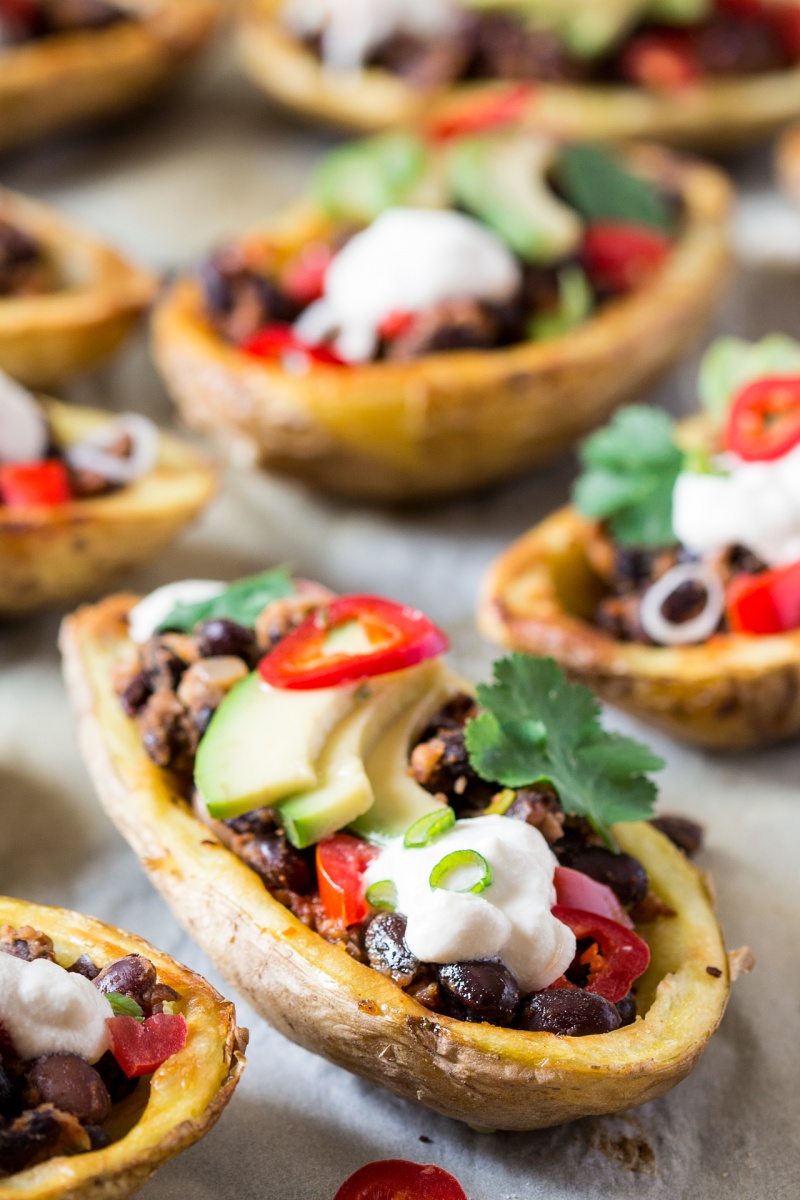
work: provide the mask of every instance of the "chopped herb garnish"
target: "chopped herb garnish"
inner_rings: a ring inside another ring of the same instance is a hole
[[[429,882],[431,888],[464,893],[478,894],[491,885],[493,877],[491,869],[485,858],[477,851],[470,849],[461,849],[447,855],[430,871]]]
[[[397,904],[397,894],[395,884],[390,880],[382,880],[371,885],[367,890],[365,896],[367,903],[372,907],[383,909],[389,911],[395,911]]]
[[[144,1017],[143,1010],[137,1002],[130,997],[123,994],[111,992],[106,994],[106,998],[111,1005],[115,1016],[130,1016],[139,1022],[144,1022]]]
[[[609,221],[642,224],[669,231],[672,225],[669,208],[655,185],[626,169],[616,157],[600,147],[582,144],[564,147],[558,158],[557,178],[565,198],[589,222]]]
[[[476,689],[482,712],[466,725],[466,742],[472,767],[484,779],[514,789],[546,781],[556,788],[565,811],[585,817],[609,847],[615,848],[610,826],[615,822],[645,819],[651,815],[657,790],[646,774],[661,769],[664,763],[645,746],[627,737],[605,731],[600,724],[601,706],[590,690],[582,685],[569,682],[560,666],[553,659],[514,654],[494,665],[494,683]]]
[[[404,838],[404,848],[420,848],[429,845],[454,825],[456,818],[454,810],[449,807],[442,807],[418,819],[406,832]]]
[[[667,546],[675,541],[672,523],[672,499],[675,483],[683,465],[683,454],[675,442],[673,421],[660,409],[641,406],[632,406],[619,411],[611,422],[586,440],[579,451],[584,471],[575,484],[573,496],[577,509],[590,518],[608,521],[614,538],[621,544],[644,546]]]
[[[179,603],[159,626],[159,632],[172,631],[191,633],[198,624],[213,618],[228,618],[247,628],[252,628],[261,611],[271,602],[293,595],[295,589],[288,566],[281,566],[234,582],[219,595],[208,600],[193,604]]]

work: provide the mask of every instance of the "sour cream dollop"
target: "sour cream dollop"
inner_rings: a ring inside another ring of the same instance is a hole
[[[445,36],[455,31],[458,19],[457,9],[451,0],[288,0],[283,9],[283,18],[288,28],[300,38],[321,37],[321,52],[323,61],[330,69],[345,71],[359,69],[380,44],[396,33],[410,34],[426,41]]]
[[[139,644],[146,642],[156,631],[178,603],[193,604],[216,598],[224,591],[227,585],[219,581],[201,580],[185,580],[159,587],[137,604],[128,615],[130,639]]]
[[[673,525],[676,536],[686,548],[701,556],[719,551],[734,544],[743,545],[772,567],[786,565],[800,560],[800,445],[781,458],[770,462],[746,462],[728,455],[724,463],[731,468],[727,475],[712,475],[683,472],[678,478],[673,494]]]
[[[48,426],[40,405],[32,394],[5,373],[0,370],[0,462],[18,463],[40,461],[47,452],[49,437]]]
[[[69,973],[56,963],[43,959],[28,962],[0,952],[0,1021],[17,1053],[25,1060],[53,1053],[75,1053],[93,1064],[110,1048],[106,1021],[114,1015],[110,1002],[84,976]]]
[[[488,816],[458,821],[450,830],[427,847],[405,850],[401,839],[388,845],[371,864],[366,875],[367,885],[391,879],[397,892],[397,911],[407,916],[406,941],[410,951],[422,961],[442,964],[499,957],[525,992],[542,990],[562,975],[575,956],[576,940],[571,930],[552,915],[551,908],[556,902],[554,875],[557,862],[542,834],[530,825],[500,816]],[[431,888],[429,881],[432,870],[447,855],[458,850],[473,850],[483,856],[492,871],[492,883],[480,894]]]
[[[521,284],[521,269],[515,257],[492,232],[468,216],[452,211],[394,208],[383,213],[366,229],[352,238],[336,256],[327,271],[324,296],[304,312],[294,326],[299,338],[309,344],[316,344],[336,334],[335,348],[341,357],[350,362],[368,361],[375,353],[380,323],[392,314],[423,311],[447,300],[472,298],[501,303],[509,299]]]

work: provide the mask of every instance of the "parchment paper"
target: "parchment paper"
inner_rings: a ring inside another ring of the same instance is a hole
[[[397,1100],[283,1040],[242,1004],[239,1017],[251,1030],[249,1065],[234,1101],[210,1137],[163,1169],[141,1195],[152,1200],[330,1200],[348,1173],[375,1157],[406,1157],[439,1163],[458,1175],[471,1200],[666,1199],[796,1200],[800,1193],[800,875],[800,747],[737,758],[694,753],[610,713],[610,723],[649,739],[668,758],[661,808],[691,812],[709,825],[708,847],[701,861],[716,877],[720,908],[730,945],[751,944],[758,958],[757,972],[738,983],[723,1025],[696,1072],[674,1092],[621,1118],[587,1120],[545,1133],[482,1135]],[[188,263],[218,239],[262,219],[293,198],[329,137],[280,119],[230,71],[224,54],[165,104],[96,135],[60,142],[0,163],[1,181],[52,201],[145,261],[167,271]],[[339,590],[375,590],[422,607],[453,633],[455,665],[476,678],[487,677],[493,653],[472,630],[476,587],[486,564],[508,541],[565,499],[574,464],[566,459],[527,479],[470,500],[404,516],[326,501],[273,479],[229,471],[224,495],[190,536],[127,583],[146,589],[180,576],[230,577],[283,560]],[[59,614],[53,613],[0,630],[0,885],[5,893],[87,911],[149,938],[223,987],[209,963],[179,929],[102,813],[78,757],[54,648]],[[739,244],[749,267],[732,289],[719,326],[747,336],[782,328],[800,335],[800,270],[763,270],[758,263],[798,261],[800,219],[771,189],[765,152],[735,164],[746,193],[737,221]],[[138,407],[167,423],[171,410],[146,356],[143,339],[95,377],[71,389],[73,397],[115,408]],[[682,366],[656,397],[676,411],[692,408],[694,362]]]

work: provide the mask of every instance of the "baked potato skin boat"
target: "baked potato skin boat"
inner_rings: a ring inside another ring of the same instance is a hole
[[[207,459],[178,439],[162,433],[157,465],[148,475],[112,494],[90,499],[74,500],[58,506],[25,509],[0,507],[0,617],[20,616],[52,603],[70,601],[101,587],[105,581],[158,553],[210,501],[216,490],[216,474]],[[46,400],[45,409],[59,444],[74,442],[112,417],[97,411]]]
[[[655,147],[639,147],[632,161],[654,178],[675,179],[683,194],[687,219],[665,268],[635,292],[610,304],[565,337],[498,350],[430,355],[411,363],[375,363],[352,368],[317,367],[305,375],[290,375],[278,366],[254,359],[218,336],[205,317],[200,286],[192,279],[181,280],[156,309],[153,321],[153,354],[186,423],[239,449],[265,466],[332,493],[365,501],[420,502],[481,488],[556,455],[655,380],[698,336],[724,286],[729,258],[726,225],[732,195],[726,179],[713,168],[681,160]],[[295,210],[264,232],[285,254],[330,232],[330,221],[308,206]]]
[[[230,983],[274,1026],[294,1041],[407,1099],[458,1120],[491,1128],[525,1130],[562,1123],[587,1115],[622,1111],[667,1091],[691,1071],[722,1017],[729,991],[730,971],[713,904],[702,876],[669,841],[648,824],[619,825],[616,830],[621,845],[645,865],[653,888],[678,915],[638,929],[650,944],[653,962],[638,986],[639,1005],[646,1018],[610,1034],[571,1039],[457,1021],[432,1013],[391,982],[310,931],[270,895],[257,876],[211,836],[144,751],[135,724],[124,716],[110,676],[115,665],[131,653],[125,616],[138,598],[121,594],[66,618],[61,637],[67,685],[76,712],[81,748],[104,807],[134,849],[155,886]],[[718,978],[707,973],[708,965],[722,972]]]
[[[800,114],[800,67],[734,80],[712,80],[681,92],[656,93],[633,87],[550,84],[533,84],[527,118],[536,128],[559,137],[593,140],[651,139],[682,148],[732,152],[769,137]],[[476,98],[507,90],[509,85],[490,82],[421,92],[386,70],[371,68],[357,74],[327,72],[314,53],[282,26],[279,16],[284,0],[247,0],[238,38],[240,61],[248,74],[271,98],[298,114],[360,132],[371,132],[424,119],[449,117],[463,104],[471,105]]]
[[[71,962],[85,952],[101,967],[126,954],[142,954],[156,966],[159,980],[181,993],[174,1010],[182,1012],[188,1024],[188,1040],[184,1049],[165,1062],[152,1077],[140,1118],[106,1148],[67,1158],[62,1155],[0,1181],[1,1200],[123,1200],[144,1185],[158,1167],[198,1140],[214,1125],[234,1092],[245,1064],[246,1032],[237,1028],[234,1009],[202,978],[138,938],[86,916],[63,909],[44,907],[0,896],[0,924],[32,925],[49,933],[59,961]],[[136,1092],[117,1108],[129,1108],[128,1126],[135,1115],[138,1097],[148,1085],[140,1085]]]
[[[565,508],[548,518],[516,542],[492,565],[484,581],[478,615],[479,629],[495,643],[532,653],[552,655],[573,678],[585,683],[608,702],[674,736],[704,748],[724,750],[757,748],[800,736],[800,631],[767,637],[726,634],[698,646],[657,647],[617,641],[589,621],[603,588],[586,552],[596,525],[572,508]]]
[[[128,0],[127,7],[142,19],[95,30],[82,30],[53,36],[0,51],[0,150],[21,145],[50,133],[132,108],[173,77],[184,61],[197,52],[210,37],[219,11],[213,0]]]
[[[53,387],[71,375],[88,368],[110,355],[131,331],[156,294],[157,280],[153,274],[135,267],[109,247],[95,240],[59,216],[52,208],[3,188],[0,192],[0,216],[32,236],[42,248],[63,283],[59,290],[43,295],[0,297],[0,369],[32,388]]]

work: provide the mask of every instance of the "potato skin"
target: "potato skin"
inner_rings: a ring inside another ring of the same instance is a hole
[[[105,29],[71,32],[0,52],[0,149],[21,145],[48,134],[131,109],[172,78],[180,67],[204,45],[212,33],[219,12],[212,0],[128,0],[128,7],[141,11],[141,21],[131,25],[113,25]]]
[[[197,1141],[212,1128],[232,1096],[244,1067],[248,1033],[237,1027],[234,1007],[220,996],[207,981],[137,937],[83,915],[65,909],[44,907],[0,896],[0,924],[31,925],[52,937],[58,959],[66,966],[85,951],[99,967],[130,953],[143,954],[155,964],[160,980],[181,994],[174,1010],[184,1012],[190,1031],[185,1049],[164,1063],[152,1077],[148,1096],[143,1084],[130,1098],[118,1105],[119,1136],[109,1147],[74,1157],[57,1157],[0,1182],[0,1200],[124,1200],[140,1188],[162,1164]]]
[[[625,86],[610,87],[539,83],[532,86],[527,119],[538,128],[559,136],[591,140],[651,139],[687,149],[730,152],[764,140],[800,114],[800,66],[785,70],[737,80],[713,80],[679,93],[656,93]],[[238,38],[240,62],[257,86],[289,110],[312,119],[367,133],[415,121],[447,116],[481,96],[489,97],[513,85],[492,82],[463,84],[425,92],[384,70],[374,68],[339,78],[323,69],[313,52],[285,30],[277,17],[283,0],[245,0]]]
[[[618,642],[587,620],[598,594],[598,580],[589,563],[586,549],[596,526],[570,507],[550,516],[507,549],[490,568],[483,585],[478,614],[479,628],[489,639],[509,648],[553,656],[571,675],[596,691],[604,700],[682,740],[710,749],[753,749],[800,736],[800,631],[774,637],[720,636],[701,646],[657,647]]]
[[[77,599],[158,553],[210,501],[216,489],[216,472],[206,458],[177,438],[162,433],[159,459],[152,473],[111,495],[72,501],[56,507],[9,509],[0,506],[0,618],[23,615],[53,603]],[[52,401],[45,401],[57,442],[64,445],[81,438],[92,428],[111,419],[109,414]]]
[[[664,837],[647,824],[620,825],[616,830],[623,848],[638,856],[650,872],[653,887],[678,914],[639,930],[649,941],[654,960],[638,991],[643,1020],[611,1034],[573,1040],[461,1022],[431,1013],[392,983],[309,930],[272,897],[252,871],[213,838],[172,790],[169,777],[147,758],[134,723],[125,718],[111,684],[112,667],[131,653],[124,618],[137,597],[115,596],[66,618],[61,638],[67,684],[77,716],[81,749],[104,807],[138,855],[151,880],[228,981],[270,1022],[289,1038],[402,1097],[459,1120],[498,1129],[536,1129],[590,1115],[622,1111],[669,1090],[693,1068],[723,1015],[731,979],[722,937],[704,879]],[[708,965],[723,972],[717,979],[705,972]]]
[[[578,329],[559,339],[484,352],[470,351],[431,355],[412,363],[376,363],[353,368],[316,367],[302,377],[253,358],[223,340],[206,320],[198,283],[186,277],[157,307],[153,322],[153,353],[184,420],[264,465],[326,491],[362,500],[412,503],[473,490],[508,477],[557,454],[654,381],[696,339],[725,284],[728,263],[727,218],[732,193],[720,172],[652,147],[638,147],[632,160],[655,179],[670,179],[682,190],[687,210],[686,226],[664,270],[633,294],[608,305]],[[302,206],[263,232],[282,255],[330,231],[330,224],[318,210]]]

